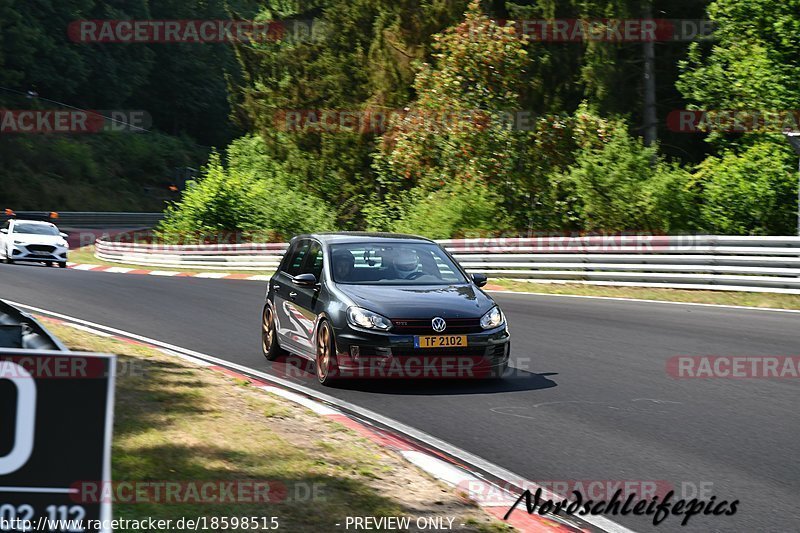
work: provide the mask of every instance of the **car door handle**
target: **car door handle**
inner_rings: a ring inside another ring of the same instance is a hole
[[[289,293],[289,297],[292,299],[296,298],[298,293],[293,291]]]

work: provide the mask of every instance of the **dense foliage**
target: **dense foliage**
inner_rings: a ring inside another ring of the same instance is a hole
[[[202,145],[224,146],[239,133],[229,120],[226,73],[233,75],[239,70],[232,48],[225,45],[84,43],[71,41],[67,32],[72,22],[87,19],[228,19],[235,8],[246,17],[256,12],[256,3],[245,0],[177,0],[109,2],[98,0],[42,0],[23,2],[0,0],[0,109],[30,109],[49,110],[78,108],[92,110],[142,110],[152,119],[153,134],[129,135],[104,133],[35,135],[1,133],[0,143],[0,208],[62,210],[160,211],[169,197],[168,186],[174,182],[175,167],[199,167],[206,159],[209,149]]]
[[[797,197],[797,158],[786,150],[784,139],[767,138],[739,149],[726,149],[718,156],[711,156],[699,166],[696,176],[703,189],[701,211],[701,224],[712,232],[726,234],[794,235],[797,221],[795,208]]]
[[[668,116],[677,110],[742,110],[752,114],[800,108],[800,0],[470,0],[220,0],[110,3],[97,0],[14,2],[0,0],[0,101],[5,107],[46,106],[45,98],[93,109],[146,109],[153,117],[154,132],[121,142],[113,136],[0,138],[1,162],[2,198],[17,207],[55,208],[142,207],[160,202],[141,192],[180,166],[203,167],[202,174],[170,208],[161,234],[172,240],[181,234],[232,229],[274,239],[317,229],[375,229],[414,232],[439,237],[481,233],[522,234],[539,231],[604,231],[705,232],[744,234],[793,233],[797,189],[796,156],[778,131],[685,133],[668,126]],[[64,29],[72,20],[84,19],[251,19],[281,22],[282,38],[257,43],[158,45],[83,44],[68,42]],[[657,44],[587,39],[561,43],[529,38],[514,21],[525,19],[632,19],[711,20],[716,25],[711,39],[662,39]],[[646,108],[657,114],[657,141],[650,143]],[[645,59],[652,51],[655,86],[644,83]],[[41,98],[24,99],[30,89]]]
[[[289,186],[290,179],[278,165],[266,155],[260,152],[260,139],[244,138],[233,143],[229,150],[227,164],[223,165],[219,154],[213,153],[200,181],[189,183],[180,203],[167,209],[166,218],[159,228],[160,235],[164,240],[186,242],[212,240],[224,232],[241,232],[235,240],[284,240],[295,234],[334,229],[333,210],[322,201],[310,195],[304,195]]]
[[[0,139],[0,208],[8,207],[20,210],[107,211],[157,212],[163,209],[164,201],[177,197],[177,193],[171,193],[168,188],[172,181],[175,168],[193,165],[205,158],[205,152],[186,137],[155,133],[149,134],[110,133],[99,135],[19,135]]]

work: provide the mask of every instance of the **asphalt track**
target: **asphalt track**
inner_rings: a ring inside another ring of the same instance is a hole
[[[640,302],[503,294],[492,294],[505,311],[511,328],[514,375],[500,383],[431,383],[360,382],[324,391],[412,426],[538,482],[608,480],[653,481],[674,487],[689,499],[697,489],[705,499],[740,500],[738,513],[731,517],[696,516],[683,528],[678,517],[669,517],[656,529],[648,517],[607,517],[636,531],[800,531],[800,382],[796,379],[674,379],[666,373],[666,360],[676,355],[798,355],[800,314]],[[286,364],[271,365],[260,355],[259,324],[265,282],[146,276],[64,270],[27,265],[0,265],[0,297],[129,331],[216,356],[263,371],[287,375]],[[314,389],[318,387],[311,375],[291,378]]]

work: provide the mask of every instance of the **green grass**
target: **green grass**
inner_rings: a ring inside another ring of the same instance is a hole
[[[246,274],[249,275],[272,275],[275,271],[265,270],[227,270],[223,268],[210,270],[204,269],[193,269],[190,267],[165,267],[128,263],[120,263],[101,260],[94,255],[95,246],[91,245],[69,251],[69,261],[74,263],[93,264],[98,265],[151,270],[185,272],[202,273]]]
[[[456,517],[457,531],[490,533],[510,530],[462,498],[452,489],[440,484],[404,460],[347,429],[277,397],[210,370],[199,368],[152,349],[100,337],[63,325],[48,323],[47,327],[73,350],[117,353],[123,368],[137,368],[118,377],[116,399],[112,464],[114,481],[269,481],[283,484],[293,496],[295,487],[316,487],[320,496],[312,500],[291,497],[285,501],[253,504],[115,504],[114,518],[137,520],[148,518],[177,520],[182,517],[279,517],[281,531],[325,533],[339,529],[334,525],[346,516],[437,516]]]
[[[506,279],[491,279],[489,284],[500,286],[508,290],[520,292],[530,292],[550,294],[596,296],[697,303],[788,309],[800,309],[800,295],[728,291],[687,290],[652,288],[590,286],[578,284],[549,284],[517,281]]]

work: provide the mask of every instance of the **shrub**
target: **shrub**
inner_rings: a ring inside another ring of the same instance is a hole
[[[611,231],[640,230],[663,232],[672,232],[692,229],[695,217],[695,200],[690,173],[676,164],[670,163],[659,157],[657,147],[645,147],[641,140],[628,134],[624,123],[620,121],[613,125],[611,130],[599,145],[584,145],[576,155],[576,163],[566,172],[565,181],[574,188],[578,215],[585,229]]]
[[[251,152],[247,148],[248,141],[243,141],[232,150],[228,168],[223,167],[219,154],[213,153],[209,163],[203,170],[201,179],[191,183],[179,202],[167,207],[165,220],[157,228],[158,235],[167,242],[184,242],[191,239],[224,232],[239,232],[245,240],[283,240],[295,234],[333,229],[333,211],[320,199],[290,187],[291,179],[283,173],[279,167],[266,156]]]
[[[719,157],[709,157],[698,166],[695,176],[702,190],[701,214],[704,227],[712,232],[724,234],[793,235],[796,231],[797,193],[797,160],[787,143],[781,138],[765,138],[747,147],[723,152]]]
[[[507,229],[507,221],[501,214],[500,199],[490,191],[483,182],[476,180],[470,183],[459,182],[433,192],[428,192],[421,188],[411,191],[410,200],[406,202],[402,217],[390,226],[393,231],[416,234],[436,239],[443,239],[474,234],[496,233]]]

